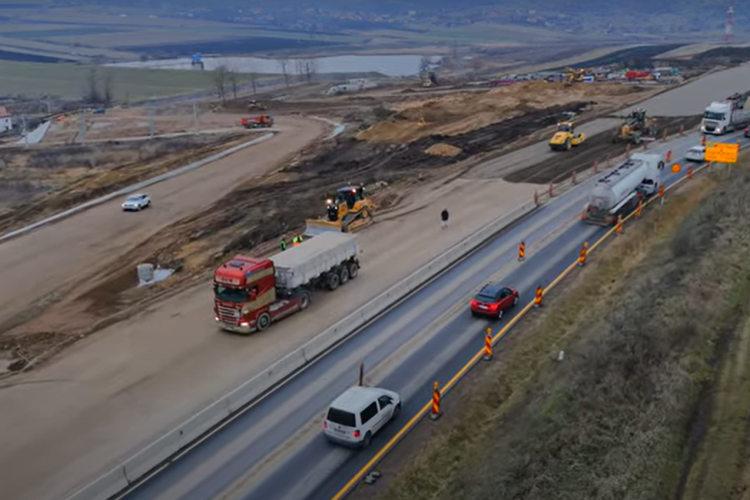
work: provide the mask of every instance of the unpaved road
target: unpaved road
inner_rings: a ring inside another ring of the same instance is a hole
[[[153,208],[140,213],[123,213],[119,206],[122,200],[116,200],[91,209],[55,224],[49,225],[0,245],[0,280],[13,286],[0,287],[0,324],[11,321],[16,314],[29,315],[40,306],[30,306],[33,302],[53,300],[57,293],[77,284],[138,243],[161,228],[213,203],[243,180],[269,172],[284,158],[309,144],[324,133],[327,127],[320,122],[297,118],[281,118],[278,129],[283,131],[275,137],[206,166],[155,185],[146,190],[152,195]]]
[[[501,159],[472,171],[486,172],[480,179],[462,178],[441,186],[440,182],[414,193],[398,211],[381,218],[381,222],[361,233],[363,271],[344,293],[321,294],[311,309],[273,326],[269,331],[247,338],[219,332],[213,325],[210,287],[208,282],[177,295],[126,322],[116,324],[84,340],[44,368],[9,380],[13,385],[0,390],[0,482],[9,498],[27,500],[59,496],[119,460],[195,410],[249,377],[439,253],[511,207],[529,199],[535,186],[486,179],[506,175],[515,169],[545,161],[550,155],[544,142],[516,155],[515,159]],[[452,212],[450,229],[440,231],[438,213],[446,206]],[[701,101],[717,98],[716,93],[709,87]],[[679,109],[682,97],[678,93],[672,106]],[[259,148],[251,148],[249,155],[261,156]],[[270,141],[260,146],[274,151]],[[678,91],[657,97],[662,100]]]

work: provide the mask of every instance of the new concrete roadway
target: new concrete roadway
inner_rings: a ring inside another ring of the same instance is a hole
[[[498,279],[520,290],[522,303],[529,301],[537,284],[546,285],[575,259],[582,241],[592,241],[605,232],[605,228],[585,224],[578,219],[595,178],[591,178],[558,197],[490,242],[456,266],[370,324],[359,333],[187,452],[178,460],[125,496],[129,500],[165,499],[204,500],[219,498],[230,500],[328,500],[428,399],[432,380],[445,381],[481,347],[483,331],[491,322],[471,317],[467,307],[468,299],[484,283]],[[322,417],[328,404],[349,386],[356,383],[358,363],[365,362],[367,383],[398,391],[403,399],[402,417],[376,436],[368,450],[353,451],[327,443],[321,432]],[[682,159],[687,149],[700,142],[696,133],[662,144],[653,144],[649,152],[663,154],[672,149],[673,158]],[[526,241],[528,258],[522,264],[516,261],[517,244]],[[665,182],[672,183],[681,175],[665,170]],[[720,138],[724,142],[736,140],[737,135]]]

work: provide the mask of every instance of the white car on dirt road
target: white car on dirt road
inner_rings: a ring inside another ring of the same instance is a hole
[[[122,204],[122,209],[125,211],[139,211],[150,206],[151,204],[151,200],[148,194],[141,193],[129,196]]]

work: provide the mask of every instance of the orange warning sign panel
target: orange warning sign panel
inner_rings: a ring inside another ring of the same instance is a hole
[[[735,143],[709,143],[705,150],[705,161],[724,163],[736,163],[738,158],[739,144]]]

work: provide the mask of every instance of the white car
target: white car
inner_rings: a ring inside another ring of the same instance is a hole
[[[685,156],[686,160],[696,162],[701,162],[705,161],[705,146],[696,146],[689,149]]]
[[[347,446],[366,447],[370,444],[372,437],[387,423],[396,418],[401,408],[400,396],[396,393],[385,389],[372,387],[355,386],[348,389],[331,403],[323,423],[324,434],[330,441]]]
[[[151,202],[149,195],[141,193],[129,196],[122,204],[122,209],[125,211],[139,211],[150,206]]]

